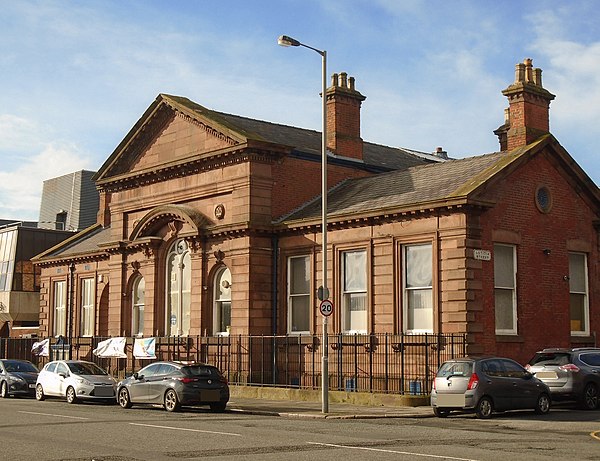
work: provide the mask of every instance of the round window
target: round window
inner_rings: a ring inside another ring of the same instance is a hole
[[[536,204],[537,208],[543,213],[548,213],[552,206],[552,198],[549,189],[545,186],[541,186],[537,188],[535,196]]]

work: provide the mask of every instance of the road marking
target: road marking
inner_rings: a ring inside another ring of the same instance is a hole
[[[65,415],[51,414],[35,412],[23,411],[19,411],[19,413],[29,414],[34,415],[48,416],[52,417],[65,418],[72,419],[87,420],[90,418],[83,417],[69,416]]]
[[[212,431],[193,429],[173,427],[156,425],[136,423],[129,423],[129,424],[137,426],[150,427],[155,428],[166,429],[186,431],[204,433],[224,435],[241,436],[243,435],[241,434],[224,432]]]
[[[600,429],[599,431],[595,431],[591,433],[590,432],[591,437],[596,438],[594,439],[600,440]]]
[[[418,453],[384,449],[379,449],[366,447],[362,447],[350,446],[334,444],[327,443],[307,442],[311,444],[339,448],[372,451],[388,453],[401,454],[415,456],[426,457],[440,459],[445,459],[459,461],[479,461],[474,459],[466,458],[462,458],[447,456],[427,454]]]

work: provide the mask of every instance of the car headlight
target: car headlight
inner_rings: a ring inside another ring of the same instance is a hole
[[[26,381],[22,377],[16,376],[11,376],[11,381],[14,382],[25,383]]]
[[[88,386],[92,386],[92,383],[87,380],[88,379],[82,378],[77,378],[76,381],[80,384],[82,384]]]

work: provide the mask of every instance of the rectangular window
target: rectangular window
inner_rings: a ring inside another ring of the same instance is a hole
[[[569,253],[569,280],[570,302],[570,312],[571,334],[576,335],[585,335],[589,334],[589,319],[587,261],[587,255],[582,253]]]
[[[432,244],[419,244],[403,246],[403,266],[404,270],[403,285],[404,328],[407,333],[432,333],[434,321],[433,306],[433,259]]]
[[[66,287],[66,281],[58,281],[53,283],[53,304],[54,310],[53,333],[54,337],[61,335],[66,337],[66,302],[67,298]]]
[[[310,256],[296,256],[288,258],[288,333],[293,334],[306,333],[310,333],[310,323],[311,317],[310,300],[311,278]]]
[[[494,284],[495,306],[495,330],[496,334],[517,334],[516,276],[517,272],[516,255],[516,247],[512,245],[506,245],[496,244],[494,247]]]
[[[342,253],[342,315],[343,329],[345,333],[356,334],[366,334],[368,327],[367,304],[367,262],[365,249],[358,251],[348,251]]]
[[[81,336],[94,336],[94,278],[84,278],[81,283]]]

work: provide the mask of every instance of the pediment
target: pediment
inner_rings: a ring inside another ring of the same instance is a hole
[[[112,177],[134,176],[139,173],[162,168],[169,165],[185,163],[188,159],[245,143],[247,138],[236,131],[234,127],[226,126],[210,117],[213,112],[184,98],[159,95],[156,99],[96,174],[95,180],[105,181]]]

